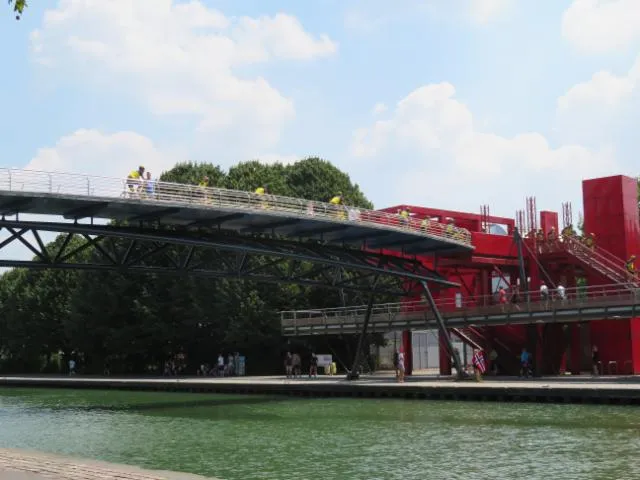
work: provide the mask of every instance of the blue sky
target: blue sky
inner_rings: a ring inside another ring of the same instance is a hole
[[[406,203],[477,212],[481,204],[489,204],[493,213],[512,216],[530,194],[537,196],[539,208],[559,210],[562,201],[572,200],[575,212],[581,209],[580,182],[583,178],[620,173],[638,175],[636,127],[640,70],[640,3],[636,0],[318,0],[310,1],[232,0],[180,2],[176,0],[54,0],[33,3],[18,23],[7,10],[0,18],[4,88],[0,92],[0,166],[70,171],[121,177],[141,162],[155,174],[181,160],[212,161],[225,167],[250,158],[289,161],[308,155],[321,155],[349,173],[378,207]]]

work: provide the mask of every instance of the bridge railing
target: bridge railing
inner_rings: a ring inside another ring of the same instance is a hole
[[[640,304],[640,290],[631,290],[625,285],[613,284],[587,287],[566,288],[563,295],[557,290],[549,290],[549,295],[545,298],[539,291],[521,292],[516,302],[512,297],[508,297],[506,302],[500,300],[500,295],[471,296],[460,299],[437,299],[436,304],[443,317],[483,315],[495,315],[511,313],[552,311],[590,306],[597,307],[606,306]],[[283,327],[318,325],[336,325],[347,321],[351,323],[360,323],[365,316],[367,305],[311,310],[281,311],[281,323]],[[389,319],[402,315],[423,315],[427,318],[434,318],[430,308],[421,300],[414,301],[379,304],[373,306],[372,317],[385,317]]]
[[[263,210],[276,214],[280,213],[305,218],[324,218],[334,222],[355,223],[406,231],[419,235],[444,238],[467,246],[471,246],[471,233],[465,229],[433,221],[425,222],[412,218],[406,218],[386,212],[375,211],[346,206],[339,206],[328,203],[275,195],[261,195],[249,192],[212,187],[204,187],[168,182],[136,180],[65,173],[0,168],[0,190],[16,192],[42,193],[68,195],[106,199],[126,199],[131,201],[149,203],[167,203],[183,205],[197,205],[203,208],[226,208],[249,211]]]

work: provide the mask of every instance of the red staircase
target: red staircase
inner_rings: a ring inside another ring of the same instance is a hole
[[[631,276],[625,266],[625,262],[613,254],[597,246],[590,248],[585,245],[575,237],[564,237],[562,242],[557,242],[561,249],[568,253],[573,258],[578,261],[581,266],[597,273],[608,279],[615,284],[626,284],[629,289],[632,290],[639,287],[640,283],[637,275]]]
[[[500,327],[485,327],[481,329],[476,327],[456,328],[452,329],[452,332],[465,343],[474,348],[482,349],[487,357],[492,349],[496,349],[499,374],[514,375],[518,375],[520,368],[520,364],[518,359],[521,349],[525,344],[520,330],[525,331],[519,326],[502,326]],[[493,331],[500,328],[499,332]]]

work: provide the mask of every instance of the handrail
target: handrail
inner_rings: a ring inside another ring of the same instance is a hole
[[[462,298],[460,304],[454,299],[436,299],[436,307],[443,312],[452,311],[468,311],[489,308],[509,309],[522,307],[527,308],[526,296],[527,292],[531,303],[535,305],[537,310],[541,303],[553,304],[567,302],[573,300],[587,300],[592,299],[605,300],[611,298],[626,298],[631,295],[640,302],[640,292],[636,291],[630,292],[628,285],[622,284],[566,288],[563,300],[558,294],[558,290],[549,290],[549,300],[544,300],[541,296],[540,291],[519,292],[519,303],[510,302],[502,305],[495,295],[488,295]],[[318,309],[281,311],[281,321],[313,318],[350,317],[360,317],[365,315],[367,305]],[[393,314],[429,311],[423,300],[378,304],[373,306],[373,314]]]
[[[569,237],[565,237],[563,243],[565,243],[568,248],[579,252],[600,263],[621,279],[627,279],[632,278],[624,266],[624,261],[613,254],[602,248],[595,245],[593,249],[585,245],[576,238]]]
[[[143,180],[123,179],[68,173],[0,168],[0,190],[65,195],[97,197],[115,199],[125,199],[142,203],[169,203],[192,206],[196,204],[201,208],[213,208],[217,207],[285,214],[305,218],[320,218],[342,223],[354,223],[402,231],[409,231],[413,234],[428,237],[440,237],[467,246],[471,246],[471,233],[466,229],[433,221],[423,223],[419,220],[385,212],[369,210],[277,195],[263,195],[242,191],[211,187],[203,187],[170,182],[153,181],[153,191],[147,192],[147,183]]]

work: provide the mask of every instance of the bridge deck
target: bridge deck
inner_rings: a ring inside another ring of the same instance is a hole
[[[606,286],[583,289],[578,293],[569,291],[565,300],[555,299],[542,301],[531,292],[531,301],[517,304],[495,305],[492,298],[471,298],[460,305],[447,301],[439,302],[438,307],[449,328],[457,328],[512,324],[553,323],[565,323],[611,319],[629,319],[640,315],[640,291],[630,291],[625,285]],[[366,306],[355,307],[281,312],[281,322],[283,333],[288,336],[294,336],[359,333],[362,329],[366,310]],[[406,329],[434,329],[438,327],[434,313],[422,302],[402,302],[374,305],[368,331],[381,333]]]
[[[212,228],[243,234],[265,234],[304,240],[317,240],[332,244],[377,250],[382,249],[409,254],[422,254],[439,251],[462,252],[471,250],[470,233],[464,229],[449,227],[433,221],[426,227],[415,219],[403,220],[399,216],[383,212],[351,208],[313,201],[270,195],[258,195],[246,192],[155,181],[153,192],[130,190],[126,180],[73,174],[4,169],[0,169],[0,216],[9,216],[21,213],[55,215],[74,220],[100,218],[131,222],[159,222],[163,224],[188,228]]]

